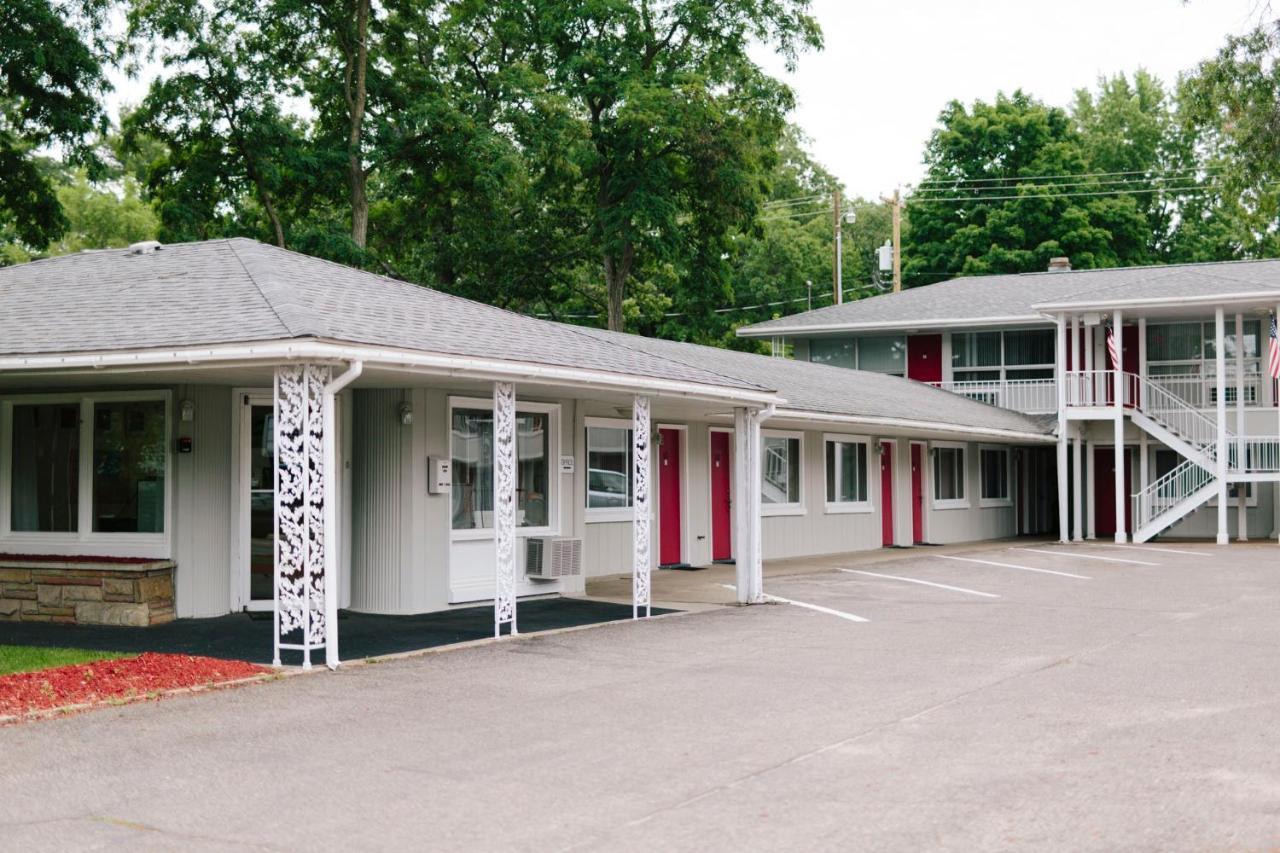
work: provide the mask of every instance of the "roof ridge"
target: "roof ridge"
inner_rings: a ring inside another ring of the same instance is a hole
[[[266,293],[254,273],[249,270],[236,248],[235,244],[236,240],[248,238],[224,238],[223,240],[227,245],[232,255],[262,298],[264,303],[291,337],[296,337],[301,334],[283,317],[274,302]],[[259,241],[250,241],[261,245]]]

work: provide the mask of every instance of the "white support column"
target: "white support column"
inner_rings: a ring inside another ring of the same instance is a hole
[[[1057,384],[1058,426],[1057,463],[1057,482],[1060,541],[1065,543],[1070,540],[1068,494],[1068,478],[1070,474],[1068,463],[1068,423],[1067,416],[1066,377],[1067,330],[1065,315],[1060,313],[1056,318],[1056,335],[1055,374],[1060,378]]]
[[[1245,409],[1244,335],[1244,319],[1242,313],[1237,312],[1235,316],[1235,331],[1236,353],[1235,363],[1236,383],[1236,416],[1237,458],[1243,470],[1245,463],[1245,447],[1244,438],[1246,434]],[[1237,486],[1238,497],[1237,504],[1237,541],[1248,541],[1247,530],[1247,502],[1245,498],[1245,483]]]
[[[1073,443],[1072,474],[1073,498],[1073,540],[1078,542],[1083,540],[1084,518],[1084,499],[1082,478],[1084,445],[1082,438],[1083,425],[1078,424],[1076,428]]]
[[[1091,540],[1096,539],[1096,505],[1092,495],[1096,492],[1096,463],[1095,442],[1085,439],[1086,488],[1089,493],[1086,499],[1086,539]]]
[[[651,448],[652,434],[650,401],[649,397],[635,396],[633,407],[633,505],[634,509],[633,528],[633,618],[639,618],[642,612],[645,617],[651,616],[651,525],[650,502]]]
[[[511,636],[518,634],[516,594],[516,490],[517,468],[516,403],[514,384],[496,381],[493,386],[493,448],[495,567],[494,622],[495,637],[501,636],[502,624],[509,624]]]
[[[328,365],[292,364],[276,368],[274,401],[275,493],[275,567],[273,662],[279,666],[281,649],[302,651],[304,669],[311,667],[311,652],[324,646],[336,661],[337,649],[336,624],[327,623],[326,589],[325,504],[326,497],[324,391],[332,376]],[[286,637],[297,634],[297,641],[286,642]]]
[[[1069,351],[1070,355],[1071,371],[1082,376],[1085,368],[1082,359],[1082,349],[1080,331],[1081,327],[1079,314],[1073,314],[1071,318]],[[1071,389],[1074,399],[1079,400],[1081,382],[1077,379],[1071,383]],[[1060,381],[1066,381],[1065,374]]]
[[[752,440],[753,412],[745,408],[736,408],[735,413],[735,429],[734,482],[737,492],[734,498],[734,549],[737,600],[742,604],[750,603],[750,572],[754,563],[753,548],[756,540],[752,529],[760,524],[758,513],[753,513],[752,493],[758,490],[758,483],[754,478],[754,458],[757,442]]]
[[[1228,499],[1227,476],[1228,449],[1226,435],[1226,420],[1227,416],[1226,403],[1225,320],[1224,309],[1219,305],[1215,310],[1215,345],[1217,438],[1216,443],[1216,474],[1218,482],[1217,533],[1216,540],[1218,544],[1228,544]]]
[[[1125,427],[1124,404],[1127,380],[1123,368],[1123,317],[1121,311],[1117,310],[1113,314],[1112,325],[1116,351],[1116,362],[1114,366],[1113,402],[1114,412],[1114,452],[1115,474],[1114,480],[1115,506],[1115,542],[1121,544],[1127,542],[1126,516],[1129,497],[1125,489],[1126,472],[1124,440]]]
[[[1148,377],[1148,367],[1146,317],[1139,317],[1138,322],[1138,353],[1139,375],[1143,381]],[[1136,392],[1139,396],[1133,402],[1138,409],[1143,409],[1145,405],[1145,388],[1141,381],[1136,384]]]

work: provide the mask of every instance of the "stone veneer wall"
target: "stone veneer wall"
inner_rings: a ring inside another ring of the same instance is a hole
[[[161,561],[131,564],[22,561],[4,560],[0,565],[0,620],[35,621],[144,627],[174,620],[173,561]]]

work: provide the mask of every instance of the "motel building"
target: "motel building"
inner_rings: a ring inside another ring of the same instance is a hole
[[[1277,534],[1277,391],[1266,375],[1268,315],[1280,298],[1280,261],[961,279],[743,328],[793,358],[773,358],[551,323],[240,238],[93,251],[0,269],[0,619],[137,626],[255,611],[271,614],[273,656],[284,663],[341,660],[339,614],[421,614],[477,606],[492,608],[495,635],[517,633],[522,600],[584,594],[590,577],[630,574],[635,616],[648,614],[653,571],[732,561],[741,604],[763,600],[763,560],[1029,535],[1146,540],[1156,535],[1264,537]],[[1104,329],[1111,323],[1120,372],[1112,368]]]

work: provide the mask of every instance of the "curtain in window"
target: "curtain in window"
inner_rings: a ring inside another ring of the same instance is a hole
[[[850,338],[816,338],[810,340],[809,349],[809,360],[814,363],[819,363],[848,368],[855,368],[855,349],[854,340]]]
[[[80,426],[80,405],[76,403],[57,404],[15,405],[13,409],[11,492],[11,529],[16,532],[74,532],[78,530]]]
[[[1008,331],[1004,333],[1004,362],[1006,366],[1025,365],[1052,365],[1055,361],[1055,334],[1052,329]]]
[[[906,340],[901,336],[875,336],[858,338],[858,354],[857,365],[859,369],[868,371],[899,375],[905,375]]]
[[[1149,362],[1182,361],[1200,361],[1202,357],[1202,327],[1200,323],[1179,323],[1175,324],[1147,324],[1147,358]]]

